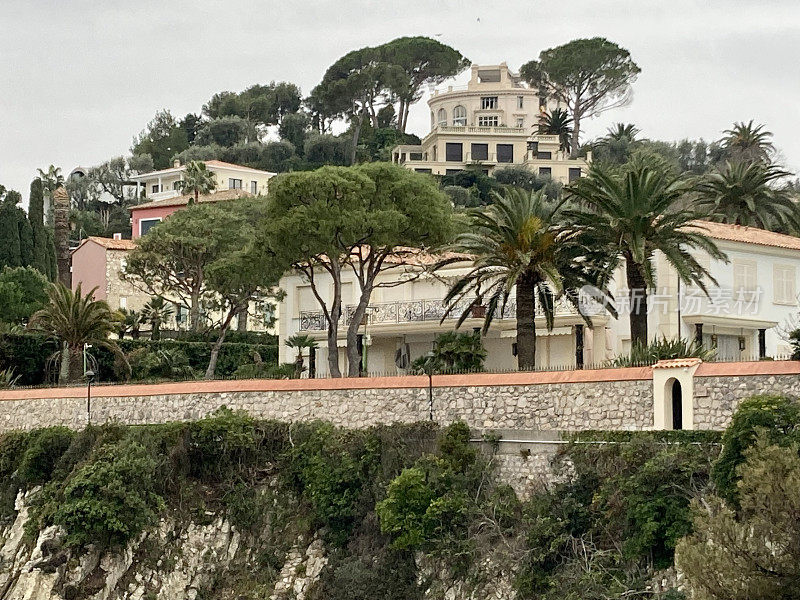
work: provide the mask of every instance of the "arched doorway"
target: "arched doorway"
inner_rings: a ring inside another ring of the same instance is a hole
[[[683,429],[682,400],[682,390],[680,382],[677,379],[673,379],[671,388],[672,416],[672,430],[679,430]]]

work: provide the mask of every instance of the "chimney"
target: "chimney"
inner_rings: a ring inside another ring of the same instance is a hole
[[[174,168],[178,168],[181,166],[180,161],[179,159],[175,159],[173,162],[173,166]]]
[[[113,239],[116,240],[122,240],[122,233],[114,233],[113,235]]]

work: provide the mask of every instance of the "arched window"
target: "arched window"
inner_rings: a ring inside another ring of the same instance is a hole
[[[467,123],[467,112],[465,107],[461,105],[457,105],[453,110],[453,126],[465,126]]]
[[[683,429],[683,412],[682,408],[683,401],[681,384],[676,378],[672,384],[671,396],[672,404],[672,429],[677,430]]]
[[[439,126],[446,126],[447,124],[447,115],[446,110],[442,108],[438,110],[437,117],[437,121]]]

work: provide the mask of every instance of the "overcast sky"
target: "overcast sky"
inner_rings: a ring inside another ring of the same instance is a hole
[[[504,60],[515,70],[542,50],[579,37],[604,36],[627,48],[641,68],[631,106],[609,112],[585,124],[585,138],[601,134],[613,121],[633,122],[652,139],[677,140],[685,137],[714,139],[735,121],[754,119],[766,123],[789,169],[800,172],[800,4],[797,0],[707,1],[673,0],[571,0],[567,2],[442,0],[315,0],[271,1],[85,0],[1,0],[0,11],[0,182],[25,194],[37,168],[55,164],[68,173],[77,165],[90,166],[129,151],[132,139],[160,108],[168,108],[177,116],[197,111],[215,91],[242,89],[254,83],[285,80],[298,84],[305,95],[319,81],[327,66],[349,50],[407,35],[429,35],[456,48],[473,62],[493,65]],[[430,123],[424,99],[413,108],[409,131],[424,136]]]

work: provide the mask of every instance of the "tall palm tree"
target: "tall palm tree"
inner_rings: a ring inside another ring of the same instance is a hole
[[[516,294],[516,334],[518,365],[520,369],[535,369],[536,345],[536,317],[537,306],[545,318],[547,328],[552,329],[554,321],[555,299],[566,291],[573,291],[588,283],[601,285],[599,278],[593,277],[592,260],[577,260],[576,256],[587,257],[591,252],[576,251],[576,236],[560,224],[562,202],[550,202],[542,191],[528,193],[518,189],[506,190],[504,196],[496,195],[495,203],[482,210],[470,212],[470,229],[456,238],[450,249],[473,256],[473,264],[471,270],[453,284],[443,300],[446,306],[445,317],[454,311],[463,309],[456,328],[479,307],[486,310],[483,328],[486,332],[494,318],[502,316],[512,292]],[[464,260],[461,256],[440,261],[436,268]],[[597,269],[595,274],[604,273],[605,269]],[[571,300],[578,296],[568,295]]]
[[[539,115],[538,130],[539,134],[554,135],[558,135],[561,148],[567,152],[571,152],[571,140],[573,129],[573,121],[566,109],[556,108],[549,113],[543,112]]]
[[[696,206],[701,212],[709,214],[709,220],[768,229],[776,228],[786,232],[797,233],[800,229],[800,211],[786,189],[779,188],[774,184],[792,174],[779,168],[759,162],[726,162],[723,170],[710,173],[699,179],[696,188],[697,195]]]
[[[185,194],[193,194],[195,203],[199,202],[199,196],[211,193],[216,187],[216,179],[214,173],[208,170],[206,164],[202,161],[192,161],[187,164],[182,180],[178,184],[181,191]]]
[[[707,292],[704,277],[714,281],[708,272],[689,251],[693,249],[705,251],[715,259],[728,260],[712,240],[690,224],[698,217],[696,213],[682,207],[682,201],[689,188],[687,180],[673,174],[666,164],[645,159],[632,162],[620,172],[593,164],[587,176],[566,189],[568,198],[577,201],[584,209],[570,211],[570,216],[584,237],[583,243],[591,247],[604,250],[610,256],[612,269],[624,261],[629,298],[629,317],[632,342],[643,344],[648,343],[647,314],[648,290],[656,286],[656,276],[653,261],[656,251],[660,251],[685,283],[696,285]]]
[[[66,350],[68,369],[66,379],[72,382],[80,381],[83,376],[83,354],[85,345],[89,344],[94,346],[108,348],[116,354],[123,356],[117,344],[108,336],[115,331],[116,325],[113,314],[105,301],[94,300],[93,295],[97,287],[83,295],[80,283],[74,292],[60,283],[56,283],[48,290],[49,304],[31,317],[28,327],[33,330],[41,332],[59,341]]]
[[[633,124],[617,123],[608,128],[605,136],[601,139],[601,143],[607,143],[624,140],[631,142],[637,141],[637,137],[641,130]]]
[[[296,334],[286,339],[285,344],[287,347],[297,349],[297,356],[295,362],[295,367],[294,374],[295,378],[300,378],[305,368],[304,364],[303,349],[313,349],[318,347],[318,342],[313,338],[305,334]]]
[[[141,313],[141,320],[151,325],[151,340],[160,340],[160,334],[161,326],[165,324],[174,313],[173,307],[160,296],[154,296],[143,307]]]
[[[43,188],[48,195],[50,195],[58,188],[62,186],[64,182],[64,178],[61,172],[61,168],[50,164],[46,171],[42,169],[37,169],[38,173],[43,185]]]
[[[771,140],[773,134],[769,131],[764,130],[764,125],[754,125],[754,120],[750,120],[747,124],[743,122],[734,123],[732,128],[723,131],[724,136],[719,142],[730,158],[735,160],[754,161],[768,163],[776,150]]]

